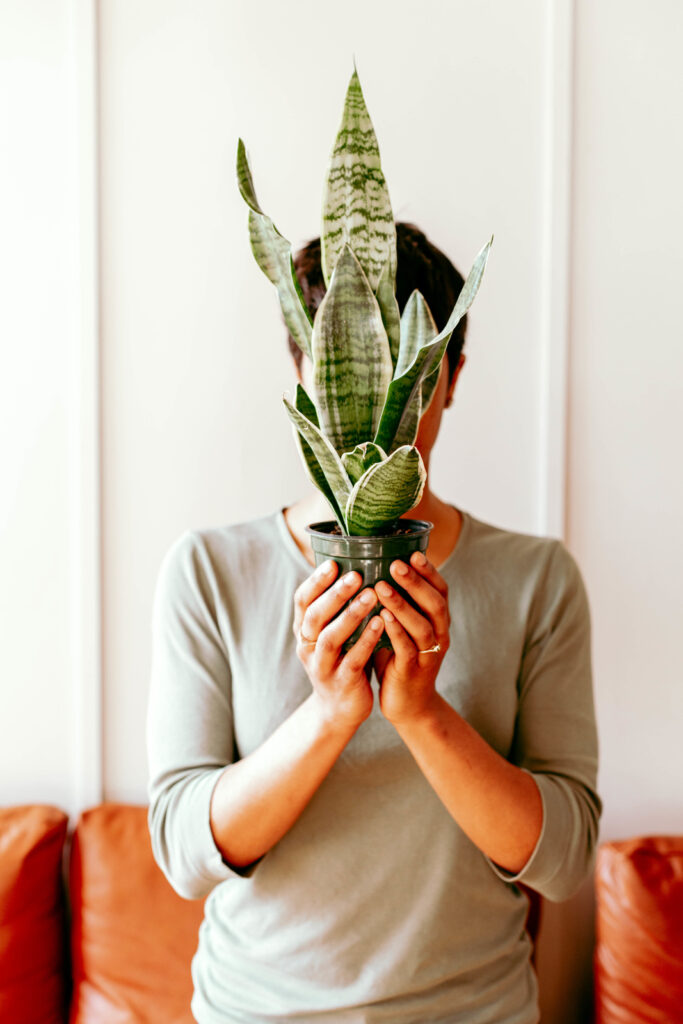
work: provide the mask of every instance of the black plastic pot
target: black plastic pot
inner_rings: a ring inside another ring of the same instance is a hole
[[[347,536],[331,532],[338,526],[334,520],[314,523],[305,528],[309,533],[317,567],[328,559],[332,559],[340,566],[337,578],[354,569],[361,574],[364,586],[372,586],[380,580],[385,580],[415,608],[415,603],[403,588],[399,586],[390,573],[390,564],[397,559],[407,562],[414,551],[426,551],[433,524],[427,521],[400,518],[396,524],[402,529],[408,528],[410,532],[371,536]],[[378,613],[383,606],[378,602],[342,647],[345,652],[354,644],[371,618]],[[388,636],[383,632],[375,648],[392,649]],[[360,591],[360,587],[349,600],[348,605]]]

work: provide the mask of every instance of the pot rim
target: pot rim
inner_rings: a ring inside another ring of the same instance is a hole
[[[409,533],[398,534],[394,533],[365,535],[354,535],[332,534],[330,529],[324,529],[324,527],[332,528],[338,525],[336,520],[328,520],[316,522],[306,526],[305,529],[310,535],[331,540],[342,540],[346,542],[360,542],[393,540],[398,541],[415,537],[428,533],[433,529],[433,522],[423,520],[402,518],[397,520],[406,526],[414,527]]]

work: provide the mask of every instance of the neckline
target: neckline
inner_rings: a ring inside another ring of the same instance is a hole
[[[290,532],[284,514],[285,508],[281,507],[274,515],[276,525],[286,548],[298,564],[307,570],[307,575],[314,571],[314,566],[306,559]],[[443,575],[444,569],[448,570],[456,559],[456,556],[462,557],[463,546],[468,542],[471,526],[472,515],[463,509],[450,505],[459,512],[462,518],[461,528],[455,546],[441,565],[436,567],[438,572]]]

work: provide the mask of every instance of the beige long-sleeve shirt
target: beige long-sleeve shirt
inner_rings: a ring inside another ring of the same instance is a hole
[[[591,867],[602,805],[596,791],[597,743],[592,690],[590,620],[586,591],[577,563],[561,541],[499,529],[465,512],[457,546],[439,570],[449,586],[452,642],[440,670],[436,688],[498,752],[534,775],[543,800],[543,826],[535,850],[518,876],[501,871],[466,836],[444,808],[399,737],[375,706],[290,832],[244,875],[224,863],[208,825],[211,790],[226,766],[258,747],[312,691],[297,655],[291,626],[294,590],[312,570],[297,547],[280,512],[228,527],[187,531],[166,551],[157,580],[152,623],[152,668],[148,710],[149,824],[155,857],[175,890],[188,899],[208,897],[193,964],[193,1013],[199,1024],[262,1024],[273,1021],[343,1024],[454,1022],[473,1024],[532,1024],[538,1020],[537,987],[524,925],[528,901],[515,883],[520,880],[552,901],[564,899],[577,889]]]

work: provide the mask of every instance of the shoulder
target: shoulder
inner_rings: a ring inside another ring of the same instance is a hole
[[[513,575],[522,578],[526,576],[542,577],[548,571],[555,560],[561,562],[565,555],[570,556],[561,539],[550,536],[533,534],[504,528],[469,514],[468,554],[481,566],[488,566],[508,576]]]
[[[586,604],[586,589],[578,563],[562,539],[547,535],[539,535],[506,529],[470,515],[470,534],[468,548],[473,571],[484,572],[490,584],[498,584],[509,592],[512,587],[516,592],[526,594],[532,615],[543,607],[552,606],[572,595]]]
[[[156,589],[158,601],[160,595],[173,596],[194,592],[199,596],[207,597],[207,592],[220,590],[228,579],[238,580],[242,572],[256,572],[261,564],[272,564],[279,551],[275,513],[221,527],[187,528],[166,547],[159,566]]]

